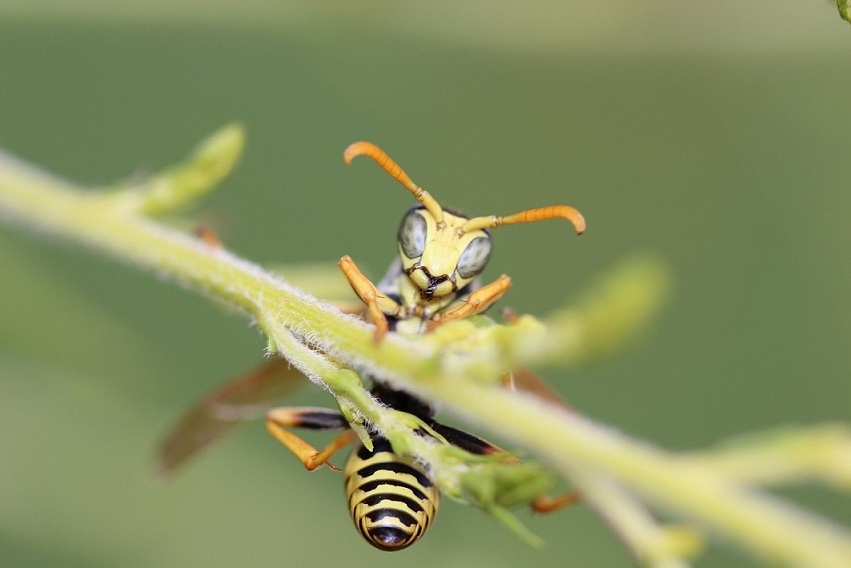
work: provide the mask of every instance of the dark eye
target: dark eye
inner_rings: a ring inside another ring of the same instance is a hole
[[[419,258],[423,254],[426,242],[427,226],[426,221],[418,211],[420,209],[413,209],[404,218],[401,224],[398,235],[398,241],[403,252],[408,258],[413,259]]]
[[[462,253],[457,266],[457,271],[460,276],[465,279],[474,277],[484,269],[489,259],[491,251],[491,239],[488,237],[478,237],[471,241]]]

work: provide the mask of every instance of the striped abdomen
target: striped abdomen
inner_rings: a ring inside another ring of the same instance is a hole
[[[344,468],[345,488],[353,520],[357,529],[370,544],[386,551],[400,550],[414,543],[424,534],[435,514],[439,501],[439,492],[420,466],[413,459],[396,455],[384,438],[373,439],[375,451],[371,452],[362,446],[351,454]]]

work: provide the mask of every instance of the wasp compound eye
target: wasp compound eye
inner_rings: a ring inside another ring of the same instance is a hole
[[[485,237],[478,237],[471,241],[464,250],[461,255],[457,265],[457,272],[462,278],[469,279],[479,274],[485,267],[490,257],[492,246],[490,236]]]
[[[398,241],[402,251],[408,259],[416,259],[422,256],[425,248],[427,231],[427,225],[426,221],[419,212],[422,208],[415,208],[408,212],[401,224],[398,235]]]

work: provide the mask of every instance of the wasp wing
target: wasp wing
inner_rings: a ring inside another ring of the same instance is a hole
[[[509,389],[530,393],[544,400],[568,411],[572,410],[571,406],[566,402],[562,396],[558,393],[543,379],[530,371],[526,369],[521,369],[512,373],[512,379],[509,385]]]
[[[259,366],[219,387],[187,411],[159,446],[154,473],[159,477],[165,478],[177,468],[223,437],[242,423],[262,416],[281,399],[308,380],[284,359],[274,359]]]

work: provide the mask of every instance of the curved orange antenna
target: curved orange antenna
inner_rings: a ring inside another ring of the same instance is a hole
[[[344,152],[344,161],[347,165],[351,165],[351,161],[358,156],[364,155],[371,158],[392,177],[398,181],[411,192],[417,201],[422,204],[438,223],[443,222],[443,210],[436,200],[425,190],[415,184],[399,165],[386,154],[383,150],[373,143],[365,141],[359,141],[348,146]]]
[[[577,234],[580,235],[585,231],[586,225],[584,218],[578,210],[566,205],[550,206],[527,210],[508,216],[489,216],[472,218],[462,225],[461,231],[465,233],[475,230],[495,228],[504,225],[541,221],[554,218],[564,218],[571,222]]]

